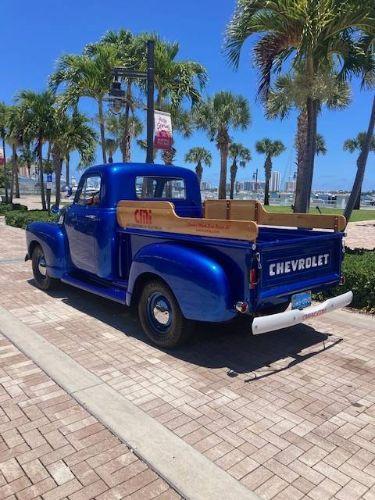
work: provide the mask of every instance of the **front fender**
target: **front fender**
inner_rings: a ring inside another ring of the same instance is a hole
[[[68,271],[67,246],[67,242],[64,227],[55,223],[41,222],[33,222],[26,226],[26,232],[27,250],[30,258],[33,250],[33,248],[36,244],[40,244],[43,250],[45,256],[47,269],[49,275],[54,278],[60,278]]]
[[[224,268],[215,259],[194,248],[178,244],[162,243],[145,246],[134,256],[130,271],[127,298],[127,304],[131,305],[131,297],[137,280],[147,273],[158,276],[168,284],[174,294],[185,317],[192,320],[214,322],[220,322],[230,320],[236,316],[232,300],[229,283]]]

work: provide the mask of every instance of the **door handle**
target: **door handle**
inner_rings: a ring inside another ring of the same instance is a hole
[[[97,216],[93,215],[85,215],[85,218],[88,219],[93,220],[97,220]]]

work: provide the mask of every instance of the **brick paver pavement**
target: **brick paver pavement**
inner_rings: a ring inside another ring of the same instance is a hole
[[[54,499],[68,498],[72,500],[128,498],[137,499],[174,499],[180,498],[172,489],[140,460],[122,443],[16,348],[0,334],[0,498],[24,500],[34,498]]]
[[[175,352],[164,352],[148,344],[134,316],[121,306],[66,286],[53,293],[44,293],[33,287],[30,264],[21,262],[25,251],[23,231],[0,226],[0,304],[29,326],[176,434],[263,498],[288,499],[300,498],[352,500],[358,498],[375,499],[375,344],[373,323],[362,315],[347,312],[335,313],[287,330],[251,337],[203,326],[199,328],[195,339],[187,346]]]
[[[347,236],[345,241],[346,245],[352,248],[356,248],[375,249],[375,218],[374,220],[354,222],[348,224],[347,231]]]

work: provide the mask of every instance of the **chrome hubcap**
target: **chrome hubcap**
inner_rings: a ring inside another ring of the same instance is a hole
[[[153,315],[156,320],[157,321],[162,325],[166,325],[169,323],[170,319],[170,313],[167,302],[161,298],[159,299],[158,299],[154,305],[153,310]]]
[[[166,332],[170,326],[172,322],[172,309],[170,304],[168,300],[165,296],[158,292],[155,292],[149,297],[148,302],[147,313],[149,321],[155,331],[162,334]]]

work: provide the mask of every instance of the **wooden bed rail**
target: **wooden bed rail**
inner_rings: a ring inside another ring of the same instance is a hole
[[[119,202],[117,208],[117,220],[119,225],[124,228],[135,228],[194,235],[226,238],[250,241],[255,241],[258,234],[258,226],[255,222],[247,220],[227,220],[219,218],[212,218],[208,219],[179,217],[175,212],[173,203],[165,201],[128,201],[124,200]]]
[[[209,219],[214,218],[253,221],[260,225],[281,226],[296,227],[314,229],[312,228],[329,229],[337,231],[344,231],[346,224],[346,220],[344,216],[340,215],[325,215],[296,213],[292,214],[282,213],[271,213],[266,211],[260,202],[253,200],[207,200],[204,204],[204,216]]]

